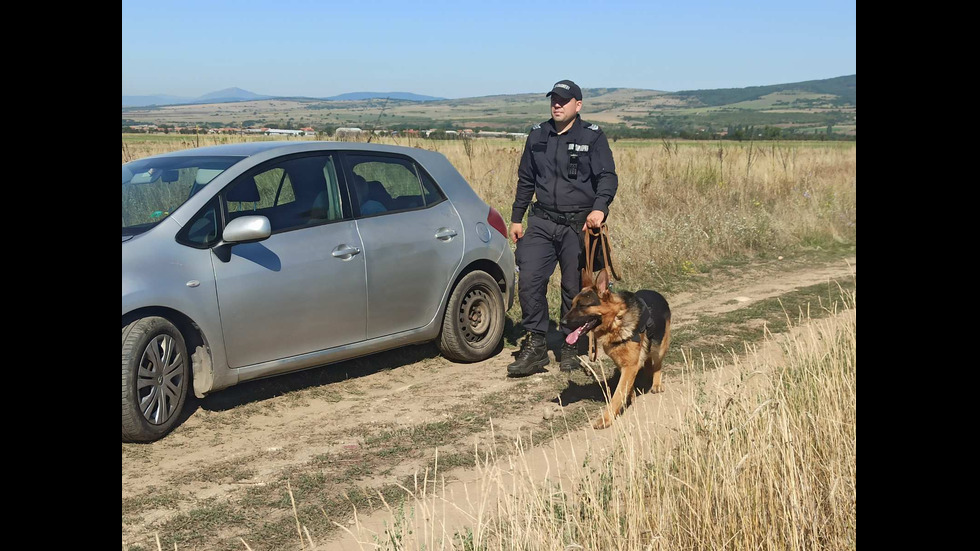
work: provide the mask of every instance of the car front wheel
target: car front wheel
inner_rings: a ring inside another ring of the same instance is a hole
[[[122,438],[124,442],[151,442],[163,437],[174,428],[183,409],[189,389],[189,357],[184,339],[179,330],[169,321],[160,317],[147,317],[136,320],[122,329]]]
[[[506,313],[503,298],[497,282],[486,272],[474,271],[463,277],[454,290],[449,300],[444,317],[439,343],[439,347],[443,355],[450,360],[468,362],[481,361],[493,355],[502,341]]]

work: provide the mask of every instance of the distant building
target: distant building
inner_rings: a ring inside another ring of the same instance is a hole
[[[358,127],[342,127],[335,130],[334,137],[338,139],[357,138],[364,134],[369,134],[369,132],[365,131]]]
[[[487,138],[499,138],[522,139],[526,139],[529,134],[523,133],[495,131],[480,131],[474,135],[474,137]]]
[[[128,127],[131,131],[138,132],[142,132],[147,133],[152,131],[156,131],[160,128],[156,125],[152,124],[140,124],[136,125],[131,125]]]

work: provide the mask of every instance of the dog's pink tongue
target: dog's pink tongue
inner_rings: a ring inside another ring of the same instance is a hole
[[[576,343],[582,332],[585,326],[580,326],[566,337],[565,342],[571,345]]]

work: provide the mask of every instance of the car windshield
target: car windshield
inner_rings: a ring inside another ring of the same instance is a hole
[[[137,160],[122,165],[122,236],[139,234],[148,230],[159,223],[222,172],[243,158],[238,156],[187,156]]]

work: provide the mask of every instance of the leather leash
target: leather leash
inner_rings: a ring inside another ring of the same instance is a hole
[[[599,228],[586,228],[584,239],[586,258],[586,273],[591,276],[593,286],[596,279],[595,272],[593,268],[596,256],[601,249],[604,262],[603,270],[607,272],[608,279],[622,280],[613,266],[611,248],[609,242],[609,231],[607,226],[604,222]],[[597,361],[597,350],[594,333],[589,331],[589,357],[592,362]]]
[[[601,249],[604,261],[604,269],[610,277],[618,281],[621,280],[612,263],[612,257],[611,248],[609,244],[609,231],[607,226],[604,222],[598,229],[594,228],[586,228],[585,238],[586,268],[589,274],[596,275],[593,268],[595,259],[599,249]]]

